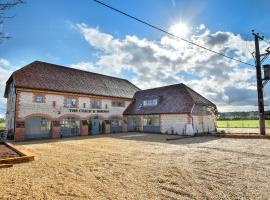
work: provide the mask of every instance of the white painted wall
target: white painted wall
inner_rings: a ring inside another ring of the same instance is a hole
[[[216,129],[215,116],[211,115],[207,115],[205,116],[192,116],[193,118],[193,124],[194,132],[196,133],[200,133],[215,132]]]
[[[51,94],[46,94],[46,98],[45,103],[37,103],[33,102],[33,98],[34,94],[31,92],[27,92],[21,91],[20,95],[19,104],[19,117],[22,118],[32,114],[37,114],[37,113],[50,115],[51,116],[55,118],[61,117],[62,115],[69,114],[74,114],[78,115],[83,118],[87,117],[94,114],[89,113],[71,112],[70,113],[69,109],[64,107],[64,97],[63,95]],[[105,104],[109,105],[108,106],[109,113],[101,113],[97,114],[105,118],[108,118],[112,116],[122,116],[123,113],[126,108],[130,103],[132,101],[125,101],[125,107],[112,107],[112,100],[110,99],[101,99],[102,103],[102,109],[105,109]],[[79,97],[79,109],[83,109],[83,103],[86,103],[86,107],[85,109],[91,109],[90,105],[91,97]],[[56,101],[56,107],[53,107],[53,101]],[[61,114],[58,113],[60,112]]]
[[[172,134],[172,130],[175,134],[183,135],[185,134],[186,126],[186,125],[188,122],[188,115],[186,114],[163,114],[159,116],[161,117],[160,118],[161,132],[164,133]]]

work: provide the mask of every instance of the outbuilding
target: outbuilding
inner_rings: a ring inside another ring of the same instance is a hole
[[[160,132],[161,133],[184,135],[191,135],[215,132],[216,130],[216,117],[215,115],[217,110],[216,105],[184,84],[176,84],[163,87],[137,91],[134,96],[132,102],[124,112],[124,119],[127,121],[128,131]]]

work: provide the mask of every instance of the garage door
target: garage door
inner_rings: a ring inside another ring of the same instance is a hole
[[[111,133],[122,132],[122,120],[118,119],[112,119],[111,122]]]
[[[31,118],[25,121],[25,139],[36,139],[47,138],[51,138],[51,122],[48,118],[34,117],[36,118]]]
[[[70,137],[80,135],[80,120],[75,118],[66,118],[61,121],[61,137]]]

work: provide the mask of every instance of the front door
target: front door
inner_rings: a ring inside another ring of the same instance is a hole
[[[100,120],[98,119],[91,119],[91,123],[92,127],[91,126],[92,130],[91,131],[92,135],[95,135],[100,134]]]

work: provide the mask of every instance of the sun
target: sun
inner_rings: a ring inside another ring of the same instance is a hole
[[[186,37],[189,31],[187,26],[186,24],[179,22],[181,23],[177,23],[173,25],[169,28],[169,32],[175,35],[183,38]]]

